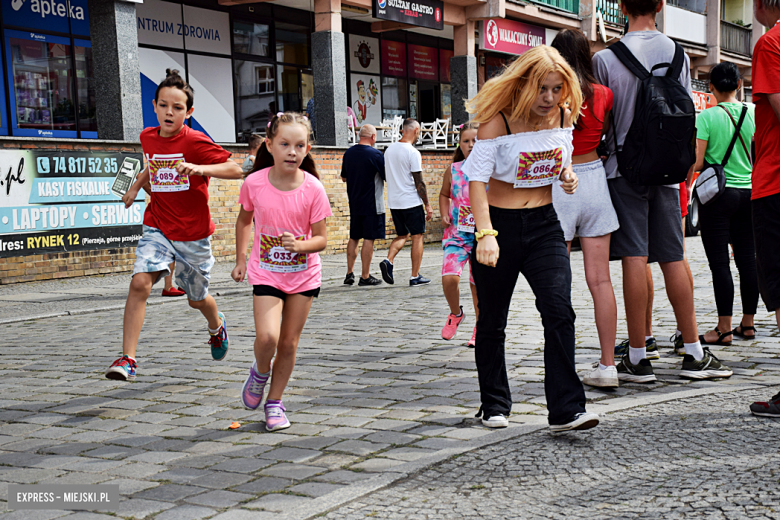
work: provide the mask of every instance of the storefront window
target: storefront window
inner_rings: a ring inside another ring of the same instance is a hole
[[[280,67],[277,68],[278,74],[279,102],[279,111],[302,111],[306,106],[302,107],[299,92],[299,69],[292,67]]]
[[[79,127],[82,132],[94,132],[89,137],[97,138],[96,99],[93,79],[94,75],[92,53],[91,47],[77,46],[75,48],[76,75],[78,94]],[[82,133],[82,138],[87,136]]]
[[[398,116],[407,117],[408,98],[407,95],[407,81],[404,79],[389,77],[382,77],[382,117],[386,119]]]
[[[70,45],[64,44],[69,40],[62,38],[36,35],[26,32],[37,39],[14,37],[7,38],[10,58],[9,65],[13,94],[13,109],[12,116],[16,128],[23,131],[14,134],[30,136],[47,135],[46,131],[72,131],[72,135],[59,134],[63,137],[76,137],[76,116],[73,92],[71,50]]]
[[[255,56],[270,57],[269,29],[268,25],[247,22],[235,21],[233,25],[234,49],[235,53],[249,54]]]
[[[309,39],[310,29],[306,26],[302,26],[286,23],[277,22],[275,25],[276,45],[276,58],[278,62],[289,63],[303,65],[309,65]]]
[[[274,66],[270,64],[250,61],[234,60],[234,69],[236,106],[237,138],[238,142],[246,142],[251,133],[264,133],[270,116],[275,112],[275,85]]]

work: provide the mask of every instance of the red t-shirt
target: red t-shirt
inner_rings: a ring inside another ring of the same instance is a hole
[[[215,227],[211,219],[208,203],[209,199],[208,189],[209,177],[195,176],[187,177],[176,174],[175,167],[178,162],[182,161],[198,165],[206,165],[224,163],[232,154],[216,144],[206,135],[185,125],[175,137],[164,138],[159,135],[159,127],[145,129],[139,138],[147,161],[152,187],[151,200],[145,211],[144,225],[158,228],[171,241],[194,241],[203,239],[213,234]]]
[[[752,64],[753,99],[755,104],[755,121],[756,125],[755,140],[757,158],[752,175],[752,199],[766,197],[780,192],[780,121],[772,108],[766,95],[780,93],[780,26],[776,25],[772,29],[762,36],[755,45]]]
[[[573,155],[584,155],[596,150],[600,142],[605,114],[612,109],[613,103],[613,93],[609,88],[599,84],[593,84],[594,93],[591,99],[583,106],[575,128],[573,132],[573,144],[574,148]]]

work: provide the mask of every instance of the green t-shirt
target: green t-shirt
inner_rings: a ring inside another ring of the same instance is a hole
[[[719,106],[709,108],[701,112],[697,117],[696,123],[697,131],[697,139],[707,141],[707,148],[705,154],[705,161],[709,164],[721,164],[735,131],[735,125],[739,120],[743,105],[739,103],[720,103]],[[749,157],[738,138],[725,169],[726,187],[735,188],[750,189],[752,169]],[[754,118],[755,106],[750,104],[741,128],[741,136],[748,150],[755,131],[755,122]],[[726,108],[734,119],[733,123],[724,110],[720,107]]]

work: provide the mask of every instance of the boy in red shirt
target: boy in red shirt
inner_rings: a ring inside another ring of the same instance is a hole
[[[151,200],[145,212],[142,237],[137,246],[135,264],[124,314],[123,354],[105,373],[107,378],[117,380],[135,380],[137,364],[135,354],[145,315],[146,302],[154,284],[169,273],[169,263],[176,261],[175,275],[178,284],[186,293],[191,307],[200,310],[208,322],[212,357],[216,360],[225,358],[229,342],[224,314],[218,311],[215,300],[208,293],[208,283],[214,260],[211,252],[210,237],[215,229],[208,206],[208,178],[239,179],[242,175],[241,167],[229,158],[231,154],[214,143],[208,136],[185,125],[185,121],[193,112],[194,91],[179,75],[177,70],[168,70],[166,79],[158,86],[153,100],[160,127],[146,129],[141,133],[140,140],[147,159],[147,167],[122,199],[128,208],[135,199],[139,191],[148,181],[151,185]]]
[[[780,329],[780,0],[754,0],[755,19],[770,30],[759,39],[754,48],[752,66],[753,100],[755,104],[755,141],[756,157],[752,175],[752,220],[755,237],[762,237],[755,243],[759,287],[762,298],[769,312],[774,312]],[[780,417],[780,392],[768,402],[758,402],[751,404],[750,409],[754,415]]]

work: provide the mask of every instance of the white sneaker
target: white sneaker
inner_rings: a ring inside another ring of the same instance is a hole
[[[591,386],[605,388],[615,388],[619,387],[618,375],[616,366],[607,366],[605,370],[602,370],[599,366],[599,361],[593,364],[593,369],[583,377],[583,383]]]
[[[492,428],[504,428],[508,426],[508,421],[506,417],[502,415],[498,415],[488,418],[482,418],[482,423],[485,427]]]
[[[551,432],[560,432],[572,430],[586,430],[594,427],[599,424],[599,417],[597,414],[588,412],[583,412],[575,415],[571,421],[565,424],[555,425],[550,425]]]

